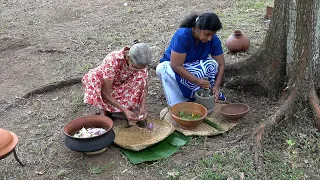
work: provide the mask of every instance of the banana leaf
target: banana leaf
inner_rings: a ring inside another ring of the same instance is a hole
[[[121,152],[125,155],[132,164],[137,164],[150,161],[155,161],[160,159],[169,157],[170,156],[179,150],[179,147],[184,145],[189,142],[192,138],[192,136],[184,136],[184,135],[176,131],[173,133],[164,140],[152,146],[140,151],[134,151],[121,148]]]

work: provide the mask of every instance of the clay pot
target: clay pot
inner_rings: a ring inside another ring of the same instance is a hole
[[[271,19],[273,11],[273,7],[269,6],[267,6],[266,9],[266,13],[264,17],[264,19]]]
[[[229,51],[236,53],[235,52],[245,51],[249,48],[250,44],[250,40],[248,39],[247,35],[246,35],[240,30],[234,30],[233,34],[228,37],[225,43],[225,44]]]
[[[204,119],[207,115],[207,109],[202,105],[197,103],[191,102],[182,102],[171,107],[169,112],[173,120],[176,121],[179,126],[183,129],[192,130],[190,129],[195,129]],[[196,114],[200,114],[202,116],[198,119],[192,120],[186,120],[179,117],[179,113],[180,111],[192,113]]]
[[[0,128],[0,158],[6,157],[8,155],[13,151],[16,146],[18,142],[18,138],[15,133]]]
[[[231,104],[227,104],[221,107],[220,110],[221,115],[228,121],[232,123],[236,123],[242,118],[249,112],[250,108],[248,105],[241,103],[229,103]]]
[[[208,115],[212,114],[213,110],[214,112],[215,97],[212,93],[212,91],[211,89],[208,97],[204,97],[204,95],[203,97],[204,91],[205,90],[201,89],[197,91],[195,93],[195,101],[200,104],[206,107]]]
[[[86,116],[75,119],[70,122],[64,126],[64,133],[66,136],[65,141],[65,145],[71,149],[75,151],[82,152],[94,152],[103,149],[109,145],[114,141],[115,135],[113,129],[112,131],[113,122],[111,119],[105,116],[99,115],[93,115],[91,116]],[[77,138],[72,136],[79,131],[82,127],[89,128],[104,128],[107,132],[98,136],[86,138]]]

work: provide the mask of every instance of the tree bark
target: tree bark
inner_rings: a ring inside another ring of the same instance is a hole
[[[286,48],[288,32],[288,27],[289,1],[283,1],[279,2],[275,2],[274,10],[273,15],[272,22],[269,27],[264,41],[256,53],[250,57],[246,60],[238,64],[234,64],[227,66],[225,74],[226,78],[226,82],[225,86],[229,88],[240,86],[244,87],[247,91],[257,91],[259,94],[264,95],[271,97],[277,96],[284,86],[286,79]],[[251,77],[251,80],[246,83],[242,82],[243,77]]]
[[[282,105],[277,109],[275,113],[259,126],[254,133],[254,139],[257,146],[254,146],[256,167],[260,173],[263,166],[261,152],[261,141],[264,131],[274,125],[288,119],[293,119],[294,113],[298,113],[300,109],[304,109],[309,104],[314,113],[316,125],[320,125],[320,113],[319,98],[317,94],[320,88],[320,56],[319,52],[320,44],[320,0],[275,0],[272,21],[263,43],[257,52],[245,61],[238,64],[229,65],[226,69],[226,87],[233,87],[242,86],[246,89],[251,91],[258,90],[261,95],[265,95],[272,97],[282,95],[282,99],[286,99]]]
[[[293,0],[283,1],[275,0],[275,3],[272,21],[270,25],[264,41],[256,53],[243,62],[227,66],[225,71],[226,81],[225,86],[229,88],[233,88],[241,86],[246,90],[255,92],[259,94],[271,97],[276,97],[281,94],[283,89],[287,87],[289,79],[296,74],[296,64],[307,44],[303,41],[308,41],[308,44],[313,48],[307,49],[311,54],[307,57],[312,59],[308,66],[310,69],[312,66],[312,77],[314,85],[317,91],[320,91],[320,72],[320,62],[319,57],[320,53],[319,49],[320,45],[320,41],[319,34],[320,30],[319,21],[320,17],[318,1],[309,1]],[[304,9],[307,5],[311,5],[305,11]],[[312,34],[307,34],[307,30]],[[307,28],[312,28],[309,30],[305,29]]]

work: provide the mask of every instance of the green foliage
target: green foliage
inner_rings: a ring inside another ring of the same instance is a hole
[[[92,174],[100,174],[106,169],[112,166],[113,164],[113,162],[112,162],[108,164],[103,166],[93,166],[89,167],[89,172]]]
[[[206,180],[225,180],[227,177],[225,175],[219,174],[212,172],[212,170],[210,169],[206,169],[208,170],[205,170],[202,174],[199,179]]]
[[[91,62],[88,62],[82,66],[80,70],[80,72],[86,72],[93,68],[94,66],[95,65]]]
[[[295,142],[293,140],[289,139],[290,140],[286,140],[286,141],[289,146],[289,148],[293,147],[295,144]]]

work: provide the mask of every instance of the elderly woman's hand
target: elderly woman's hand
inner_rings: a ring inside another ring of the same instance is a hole
[[[139,116],[140,114],[139,120],[145,120],[146,119],[148,115],[146,110],[145,107],[141,107],[139,111]]]
[[[135,116],[137,115],[131,111],[127,109],[122,112],[125,114],[125,115],[128,121],[135,123],[138,121],[139,121],[139,117]]]

